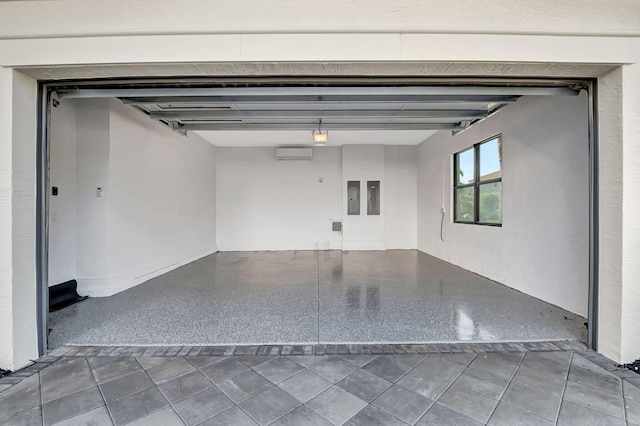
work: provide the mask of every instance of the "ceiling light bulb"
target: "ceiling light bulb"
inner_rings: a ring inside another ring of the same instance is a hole
[[[313,140],[315,144],[326,144],[327,142],[327,133],[318,132],[313,134]]]

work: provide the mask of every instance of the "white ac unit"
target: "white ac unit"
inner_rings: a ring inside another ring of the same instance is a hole
[[[312,160],[312,148],[276,148],[276,160]]]

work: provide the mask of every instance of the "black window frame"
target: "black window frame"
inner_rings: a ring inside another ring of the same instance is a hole
[[[497,134],[453,154],[453,222],[458,224],[477,225],[498,227],[502,227],[503,223],[502,210],[502,200],[501,203],[501,214],[500,223],[482,222],[479,220],[480,206],[480,186],[492,183],[498,183],[502,184],[502,134]],[[500,177],[481,181],[480,178],[480,147],[484,144],[497,139],[500,159]],[[473,221],[464,221],[456,220],[458,203],[457,196],[458,190],[465,188],[474,188],[474,207],[473,205],[474,214]],[[465,184],[458,184],[458,161],[459,155],[473,149],[474,159],[474,173],[473,182]]]

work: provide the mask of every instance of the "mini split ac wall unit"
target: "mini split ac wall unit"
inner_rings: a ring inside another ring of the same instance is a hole
[[[312,148],[276,148],[276,160],[312,160]]]

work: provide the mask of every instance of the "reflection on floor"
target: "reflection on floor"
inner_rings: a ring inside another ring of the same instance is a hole
[[[414,342],[584,340],[584,318],[415,250],[392,250],[375,252],[328,252],[294,251],[272,252],[223,252],[209,256],[111,297],[90,299],[50,315],[50,348],[66,344],[109,345],[172,345],[333,343]]]

